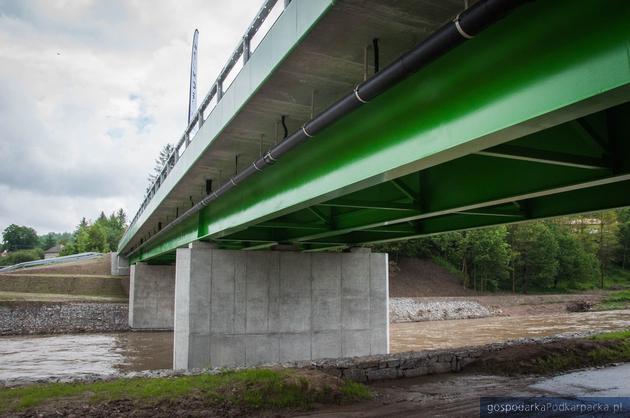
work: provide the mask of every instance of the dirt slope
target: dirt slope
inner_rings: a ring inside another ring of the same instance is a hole
[[[85,298],[89,300],[99,298],[105,301],[113,298],[123,300],[128,294],[129,277],[125,276],[111,276],[110,265],[110,255],[106,254],[98,258],[93,259],[46,266],[41,266],[16,270],[10,273],[0,274],[0,301],[30,301],[47,300],[66,301],[70,299]]]
[[[460,278],[428,259],[406,258],[402,257],[398,259],[397,268],[390,268],[389,287],[390,297],[429,297],[452,296],[473,296],[478,294],[472,290],[463,288]]]

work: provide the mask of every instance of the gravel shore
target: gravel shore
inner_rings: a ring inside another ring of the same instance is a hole
[[[494,313],[484,306],[477,302],[472,300],[441,300],[429,301],[418,298],[390,298],[389,305],[390,319],[390,323],[442,320],[462,319],[481,318],[491,316]]]

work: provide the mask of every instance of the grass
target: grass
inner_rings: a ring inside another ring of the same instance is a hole
[[[604,278],[604,282],[605,288],[615,287],[620,288],[630,288],[630,270],[628,269],[625,270],[620,267],[615,265],[611,265],[606,268],[606,273]]]
[[[612,293],[603,299],[601,303],[596,307],[601,310],[606,310],[625,309],[630,307],[630,290],[625,290],[621,291]]]
[[[607,332],[590,337],[591,340],[596,341],[620,341],[630,343],[630,330],[625,330],[623,331]]]
[[[3,302],[109,302],[124,303],[128,302],[128,297],[103,296],[77,295],[64,294],[44,293],[9,292],[0,291],[0,303]]]
[[[247,370],[226,372],[215,375],[204,375],[164,378],[151,378],[119,379],[108,381],[89,383],[57,383],[0,389],[0,413],[12,412],[40,406],[50,402],[61,401],[98,403],[123,399],[131,400],[140,404],[151,404],[166,400],[175,400],[189,396],[200,397],[209,407],[238,408],[246,410],[307,409],[318,403],[337,403],[369,399],[371,395],[365,386],[349,381],[340,381],[330,376],[307,376],[295,370],[251,369]]]

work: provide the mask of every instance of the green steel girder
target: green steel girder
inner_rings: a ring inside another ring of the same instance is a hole
[[[605,158],[596,158],[543,150],[539,150],[506,144],[502,144],[476,153],[479,155],[527,161],[546,163],[578,168],[597,169],[611,169],[611,161]]]
[[[626,105],[606,112],[602,110],[630,101],[630,67],[628,57],[630,46],[630,3],[620,0],[608,1],[605,8],[596,0],[533,2],[524,8],[335,124],[258,175],[248,180],[204,209],[196,221],[177,228],[159,244],[143,251],[131,262],[159,256],[195,239],[230,239],[235,247],[270,245],[279,242],[300,242],[307,248],[356,243],[357,237],[372,242],[366,234],[379,238],[388,231],[358,231],[418,220],[420,234],[437,232],[441,222],[464,228],[509,222],[522,218],[506,216],[483,216],[472,212],[516,200],[554,202],[551,195],[577,192],[617,184],[627,187],[630,147]],[[528,152],[530,159],[507,159],[474,154],[509,142],[513,151]],[[548,217],[580,211],[580,201],[571,206],[562,206],[566,212],[549,212]],[[265,221],[292,223],[295,228],[264,227]],[[630,192],[614,203],[618,206],[630,205]],[[413,231],[405,231],[390,240],[413,236]],[[599,208],[610,207],[604,198]]]
[[[597,210],[626,206],[629,204],[627,194],[630,189],[630,180],[606,184],[589,188],[574,190],[547,196],[528,199],[527,203],[531,209],[531,213],[528,217],[523,216],[520,220],[508,219],[499,216],[493,219],[489,216],[469,216],[453,213],[424,220],[420,223],[416,234],[394,232],[377,234],[368,234],[364,231],[354,231],[350,233],[321,241],[316,241],[307,243],[319,245],[317,250],[323,250],[331,248],[342,248],[355,245],[380,243],[421,237],[450,231],[472,229],[507,223],[513,223],[565,215],[569,213],[585,213]]]

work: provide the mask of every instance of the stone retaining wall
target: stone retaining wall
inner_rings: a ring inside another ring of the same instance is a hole
[[[359,382],[366,382],[407,377],[414,377],[426,375],[461,371],[464,367],[479,358],[483,354],[493,349],[489,346],[474,348],[469,348],[457,350],[446,350],[398,353],[394,354],[341,359],[324,360],[312,363],[309,367],[316,369],[335,376],[353,380]]]
[[[580,332],[573,332],[546,337],[525,338],[479,346],[450,349],[397,353],[393,354],[336,359],[327,359],[311,362],[298,362],[283,364],[282,367],[292,367],[316,369],[335,376],[365,383],[375,381],[408,377],[412,377],[453,372],[458,372],[485,354],[498,351],[507,347],[515,345],[534,345],[575,338],[582,338],[602,332],[595,330]]]
[[[128,303],[72,303],[50,302],[2,302],[0,306],[0,335],[47,334],[73,333],[80,332],[105,332],[124,331],[128,330]]]

